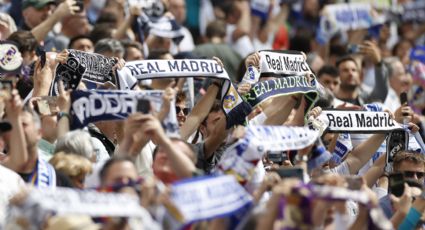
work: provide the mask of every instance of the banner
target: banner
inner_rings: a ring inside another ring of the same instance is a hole
[[[252,107],[256,107],[264,101],[270,98],[301,93],[304,94],[308,101],[312,102],[316,101],[318,94],[314,79],[311,81],[308,76],[302,75],[297,75],[293,76],[288,76],[265,81],[258,82],[252,86],[250,91],[246,97],[247,101]],[[311,106],[313,103],[310,103]]]
[[[400,15],[400,18],[402,22],[425,22],[425,2],[423,1],[417,0],[415,1],[409,1],[403,4],[402,7],[402,11]]]
[[[124,91],[114,90],[92,90],[88,91],[71,91],[71,99],[72,103],[71,108],[72,121],[71,125],[73,129],[81,128],[92,122],[111,120],[122,120],[127,118],[131,114],[137,112],[137,104],[139,99],[145,99],[149,100],[154,111],[159,111],[162,103],[162,97],[163,91],[158,90],[142,91],[134,91],[128,90]],[[168,134],[176,134],[178,131],[174,102],[172,102],[170,106],[170,111],[163,122],[166,130]]]
[[[115,82],[112,71],[112,67],[117,63],[117,60],[113,58],[109,58],[99,54],[93,53],[88,53],[80,51],[69,49],[69,55],[65,64],[58,64],[55,71],[55,77],[50,88],[50,96],[55,96],[59,95],[58,83],[61,79],[63,81],[65,90],[71,89],[74,90],[77,88],[81,80],[102,84],[109,81]]]
[[[388,113],[384,112],[362,111],[335,110],[334,110],[323,110],[317,119],[324,121],[328,127],[327,131],[331,132],[368,133],[385,132],[383,133],[389,132],[393,130],[397,130],[402,129],[402,126],[390,117]]]
[[[314,201],[318,199],[326,201],[347,201],[349,200],[364,205],[369,208],[369,216],[370,222],[366,223],[373,228],[382,229],[392,229],[392,224],[385,216],[381,208],[372,206],[368,194],[364,191],[350,190],[345,188],[332,186],[321,186],[310,184],[304,184],[300,183],[299,185],[291,189],[291,194],[287,196],[282,196],[279,202],[279,210],[277,219],[275,223],[275,228],[287,230],[302,229],[314,229],[313,218]]]
[[[307,127],[270,126],[248,126],[245,132],[245,136],[229,147],[225,152],[219,162],[217,170],[229,174],[235,175],[239,182],[244,183],[250,178],[258,161],[262,159],[263,155],[268,151],[276,151],[299,150],[313,144],[319,136],[319,132],[315,130],[312,130]]]
[[[139,80],[169,78],[192,77],[203,77],[220,79],[224,81],[221,91],[222,107],[226,115],[227,121],[227,129],[236,124],[242,124],[245,122],[245,118],[252,110],[250,105],[244,101],[232,84],[226,70],[218,64],[215,60],[197,59],[185,59],[183,60],[144,60],[127,62],[124,68],[118,71],[118,75],[121,77],[132,76]]]
[[[140,205],[137,197],[125,194],[111,193],[101,193],[94,190],[82,190],[59,187],[54,190],[45,189],[41,190],[33,189],[29,194],[28,200],[39,204],[42,210],[52,211],[58,215],[71,214],[81,214],[88,215],[92,217],[146,217],[147,213]]]
[[[340,31],[356,30],[361,29],[366,29],[371,27],[375,25],[383,24],[386,20],[385,15],[379,14],[375,11],[373,9],[371,5],[367,3],[342,3],[338,4],[331,4],[327,5],[323,8],[322,13],[320,18],[319,27],[317,34],[317,38],[320,44],[326,43],[335,34]]]
[[[207,220],[220,217],[226,217],[250,208],[252,204],[252,196],[237,182],[233,176],[225,176],[217,176],[199,177],[192,179],[185,180],[174,183],[171,188],[171,200],[177,208],[179,212],[178,216],[183,217],[180,221],[187,225],[188,224],[198,221]]]
[[[252,66],[248,67],[244,80],[253,83],[250,92],[245,96],[252,107],[255,107],[270,98],[300,93],[304,94],[307,104],[306,114],[311,109],[318,97],[318,85],[313,74],[305,60],[305,56],[300,51],[269,51],[265,50],[259,52],[260,56],[260,74],[272,75],[276,79],[254,83],[255,76],[256,74]]]
[[[272,73],[282,75],[302,75],[311,74],[312,72],[309,67],[307,63],[304,55],[299,51],[286,50],[284,51],[269,51],[265,50],[259,52],[260,56],[260,73]]]
[[[264,21],[268,19],[268,17],[271,5],[270,2],[266,1],[258,0],[251,0],[250,2],[251,14],[258,17],[262,20],[264,20]]]
[[[168,16],[158,15],[153,16],[151,13],[147,14],[145,8],[144,10],[135,22],[134,28],[137,32],[142,43],[145,39],[145,35],[151,34],[157,36],[165,38],[170,38],[177,46],[181,42],[184,37],[184,33],[181,26],[177,22],[176,20],[169,17]],[[158,9],[151,8],[152,13]]]

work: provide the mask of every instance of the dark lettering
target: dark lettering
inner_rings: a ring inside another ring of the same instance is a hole
[[[149,73],[158,72],[153,65],[149,62],[147,64],[148,71]]]
[[[190,70],[188,66],[185,61],[182,61],[181,65],[181,69],[179,70],[183,71],[187,71],[190,72]]]
[[[270,70],[272,66],[271,65],[271,59],[269,55],[266,55],[266,61],[268,65],[268,67]]]
[[[199,67],[197,62],[195,61],[190,61],[190,64],[192,71],[199,71]]]
[[[357,125],[360,127],[366,127],[366,123],[365,116],[364,114],[355,114]]]
[[[129,66],[125,66],[131,71],[131,75],[136,76],[138,75],[138,73],[137,69],[133,66],[131,65],[127,65]]]
[[[139,69],[140,73],[141,74],[145,74],[149,72],[145,71],[144,72],[144,68],[142,63],[137,64],[135,66]]]
[[[203,61],[201,61],[201,66],[202,72],[210,72],[208,69],[208,63],[207,63]]]
[[[166,72],[164,71],[166,70],[160,69],[158,62],[155,62],[156,68],[158,71],[159,72]]]
[[[326,114],[329,121],[329,125],[330,127],[334,127],[336,126],[335,117],[333,114],[327,113],[329,114]]]
[[[179,68],[178,64],[176,60],[172,61],[168,61],[168,65],[169,65],[170,72],[173,71],[178,71],[178,72],[180,71]]]
[[[222,66],[218,64],[215,64],[215,67],[216,73],[223,73],[224,71]]]

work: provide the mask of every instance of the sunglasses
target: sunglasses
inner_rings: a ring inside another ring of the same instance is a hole
[[[189,113],[189,108],[182,108],[178,106],[174,107],[176,108],[176,114],[179,114],[182,110],[183,112],[183,113],[186,117]]]
[[[404,171],[403,173],[406,178],[414,178],[416,174],[416,177],[419,179],[423,179],[425,175],[425,173],[424,172],[408,171]]]

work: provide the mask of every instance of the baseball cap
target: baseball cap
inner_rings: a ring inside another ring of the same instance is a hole
[[[22,4],[22,9],[26,9],[26,8],[31,6],[37,9],[41,9],[45,6],[49,4],[54,4],[57,2],[54,0],[24,0]]]
[[[12,129],[12,125],[7,121],[3,120],[1,121],[0,122],[0,134],[10,131]]]

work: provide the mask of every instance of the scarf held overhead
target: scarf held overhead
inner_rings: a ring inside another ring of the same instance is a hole
[[[319,132],[315,130],[312,130],[307,127],[270,126],[247,126],[245,136],[229,147],[222,157],[218,165],[218,170],[223,173],[235,175],[239,182],[244,183],[249,180],[258,162],[267,151],[276,151],[299,150],[313,144],[319,136]]]
[[[328,127],[326,131],[333,132],[358,133],[362,133],[389,132],[395,130],[404,129],[401,125],[391,118],[389,114],[385,112],[363,111],[334,110],[323,110],[317,119],[321,120],[326,123]]]
[[[213,219],[213,218],[229,216],[233,214],[250,208],[252,204],[252,196],[237,182],[233,176],[222,175],[224,176],[208,176],[180,181],[172,185],[171,190],[171,199],[178,209],[178,213],[172,213],[178,220],[186,225],[197,221]]]
[[[159,111],[162,103],[162,97],[163,91],[158,90],[144,91],[133,91],[129,90],[123,91],[115,90],[111,91],[107,90],[92,90],[88,91],[72,91],[71,96],[72,106],[71,104],[72,128],[81,128],[92,122],[111,120],[122,120],[126,118],[131,114],[137,112],[137,103],[139,99],[144,99],[149,100],[150,104],[154,111]],[[164,120],[163,123],[168,134],[176,134],[178,131],[178,127],[176,118],[174,102],[170,103],[170,111]]]
[[[71,89],[75,90],[80,82],[82,80],[90,82],[102,84],[106,82],[113,82],[114,78],[112,72],[112,68],[117,62],[117,60],[113,58],[109,58],[99,54],[93,53],[88,53],[76,50],[69,49],[69,55],[65,64],[58,64],[55,71],[55,77],[50,88],[50,95],[55,96],[59,94],[58,89],[58,82],[63,81],[65,90]]]
[[[307,103],[306,113],[311,109],[318,97],[318,85],[313,74],[306,61],[304,54],[298,51],[260,51],[260,74],[271,74],[275,79],[254,83],[247,97],[247,100],[253,108],[254,107],[271,98],[299,94],[303,94]]]
[[[242,124],[245,122],[245,118],[251,111],[251,106],[246,102],[243,99],[232,84],[226,70],[218,64],[215,60],[197,59],[187,59],[183,60],[146,60],[127,62],[124,68],[118,71],[119,77],[124,77],[128,75],[132,76],[139,80],[169,78],[192,77],[197,77],[216,78],[224,81],[221,92],[222,107],[226,115],[227,121],[226,127],[228,128],[236,124]]]

